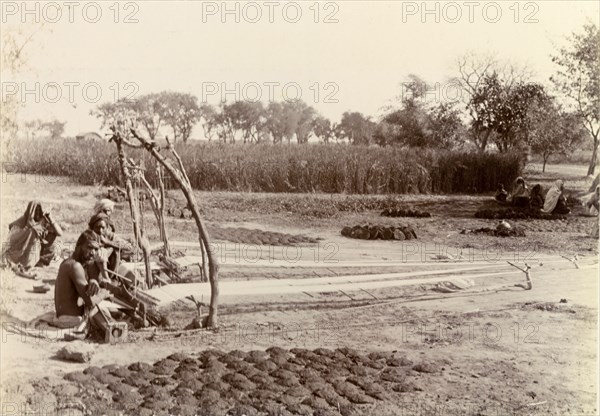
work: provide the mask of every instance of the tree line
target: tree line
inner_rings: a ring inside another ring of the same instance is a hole
[[[542,154],[545,163],[551,154],[567,152],[583,141],[587,134],[578,115],[562,108],[557,99],[549,94],[541,84],[524,81],[514,68],[501,72],[489,62],[489,69],[475,80],[468,71],[488,63],[479,57],[472,57],[462,68],[462,77],[453,81],[467,97],[462,100],[441,100],[431,103],[427,99],[427,94],[433,87],[414,74],[403,85],[403,96],[398,99],[399,105],[386,107],[382,117],[377,121],[359,112],[344,112],[339,123],[332,122],[302,100],[267,103],[246,101],[223,102],[216,106],[206,103],[200,104],[196,96],[186,93],[165,91],[143,95],[134,100],[123,100],[98,106],[92,113],[101,120],[103,127],[111,125],[116,117],[131,117],[150,140],[159,139],[161,131],[175,142],[189,140],[194,127],[200,124],[207,140],[228,143],[307,143],[313,137],[325,143],[342,141],[354,145],[396,145],[410,147],[455,149],[469,142],[482,152],[493,146],[500,152],[508,152],[530,146],[534,152]]]
[[[270,102],[266,105],[261,102],[239,100],[231,103],[223,102],[216,106],[205,103],[200,104],[196,96],[186,93],[164,91],[140,96],[134,100],[121,100],[114,103],[103,103],[91,112],[101,120],[103,128],[114,123],[116,119],[135,119],[136,124],[141,127],[151,140],[157,139],[160,128],[165,127],[169,130],[168,136],[176,142],[180,139],[185,143],[190,137],[192,128],[200,122],[205,137],[210,141],[254,143],[268,142],[277,143],[307,143],[312,136],[324,142],[347,140],[351,144],[362,144],[371,142],[372,127],[376,124],[361,113],[344,112],[340,123],[333,123],[312,107],[301,100],[274,102]]]

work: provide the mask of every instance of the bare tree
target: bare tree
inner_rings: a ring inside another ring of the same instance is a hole
[[[532,71],[525,66],[518,66],[510,62],[506,61],[501,62],[491,55],[482,55],[471,52],[469,52],[457,59],[457,65],[459,76],[450,80],[450,82],[456,82],[462,89],[466,95],[461,97],[466,104],[474,93],[475,94],[486,76],[496,72],[504,82],[503,86],[509,88],[518,83],[528,81],[532,76]]]
[[[502,87],[509,92],[513,86],[523,83],[530,79],[532,74],[528,67],[520,67],[509,62],[501,62],[491,55],[481,55],[471,52],[457,58],[458,77],[449,80],[450,83],[455,83],[461,90],[460,99],[466,107],[472,122],[471,136],[473,141],[480,151],[485,151],[490,141],[490,137],[495,130],[486,126],[482,119],[482,111],[486,114],[490,110],[485,105],[485,100],[474,100],[475,96],[480,96],[485,80],[495,73],[502,82]]]

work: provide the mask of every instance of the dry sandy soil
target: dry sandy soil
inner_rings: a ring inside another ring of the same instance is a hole
[[[432,218],[383,218],[378,212],[342,213],[319,219],[263,209],[277,202],[278,195],[252,195],[198,192],[198,197],[217,244],[221,281],[272,281],[275,288],[278,280],[400,273],[392,285],[361,287],[360,283],[345,291],[321,289],[310,293],[280,293],[245,295],[235,290],[221,295],[220,331],[182,330],[197,314],[190,302],[176,302],[168,308],[172,328],[130,332],[125,342],[115,345],[92,342],[94,355],[88,364],[61,361],[55,353],[67,343],[50,330],[15,334],[36,317],[53,310],[53,291],[43,295],[32,292],[32,282],[2,270],[2,414],[242,415],[279,414],[368,415],[597,415],[598,241],[588,236],[597,219],[584,216],[578,209],[564,221],[532,220],[510,221],[524,228],[527,236],[510,238],[461,234],[464,229],[494,227],[497,221],[472,218],[475,210],[489,204],[490,196],[402,196],[405,206],[431,212]],[[2,237],[7,223],[22,213],[28,200],[35,198],[44,202],[66,228],[65,251],[85,227],[94,201],[104,189],[74,185],[65,179],[25,177],[9,177],[2,190]],[[408,241],[365,241],[340,236],[342,226],[366,223],[412,225],[419,239]],[[536,165],[527,171],[528,179],[545,184],[561,176],[573,192],[580,193],[590,185],[582,166],[550,166],[544,175]],[[191,221],[168,218],[170,235],[189,256],[195,254],[195,231]],[[532,265],[533,290],[515,287],[526,279],[505,261]],[[126,206],[120,203],[115,215],[119,229],[126,235],[129,229]],[[54,279],[58,263],[39,272],[43,279]],[[454,263],[434,259],[439,254],[458,258]],[[566,258],[579,255],[578,268]],[[239,200],[252,200],[241,210]]]

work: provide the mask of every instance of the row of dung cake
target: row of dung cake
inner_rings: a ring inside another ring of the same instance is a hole
[[[346,226],[341,230],[341,234],[345,237],[368,240],[400,240],[398,241],[416,239],[417,237],[416,233],[412,227],[404,225],[396,226],[388,226],[367,224],[365,225]]]

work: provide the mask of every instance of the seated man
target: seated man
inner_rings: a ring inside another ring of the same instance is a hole
[[[15,265],[15,270],[20,276],[32,278],[36,275],[28,272],[34,267],[41,267],[49,265],[56,254],[56,239],[62,235],[62,228],[54,221],[49,212],[44,212],[40,203],[36,201],[30,201],[25,212],[19,219],[9,224],[9,241],[2,254],[3,259]]]
[[[80,236],[77,241],[73,254],[61,263],[55,285],[55,309],[58,320],[72,321],[75,326],[80,321],[85,312],[85,308],[90,308],[93,306],[91,297],[100,291],[98,281],[90,280],[86,272],[86,266],[94,262],[97,255],[100,244],[98,236],[90,230],[86,230]],[[77,302],[81,298],[83,302]]]

